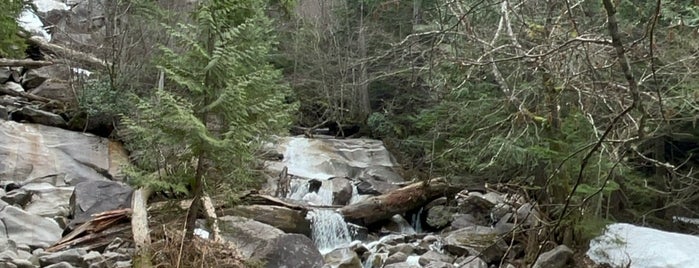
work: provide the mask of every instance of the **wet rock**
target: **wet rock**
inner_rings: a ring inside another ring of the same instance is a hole
[[[420,266],[406,262],[400,262],[398,263],[388,264],[382,267],[385,268],[420,268]]]
[[[350,232],[351,240],[355,241],[357,240],[364,241],[368,240],[368,236],[369,232],[367,228],[363,226],[351,223],[347,223],[349,234]]]
[[[54,221],[38,216],[30,214],[25,211],[1,201],[0,202],[0,228],[0,234],[16,242],[19,247],[20,244],[32,247],[47,247],[58,241],[61,237],[62,230]]]
[[[226,240],[234,243],[241,254],[248,259],[265,261],[267,267],[282,267],[283,264],[289,267],[307,267],[311,268],[322,267],[324,262],[320,253],[313,243],[308,237],[298,234],[286,234],[282,231],[272,226],[249,219],[235,216],[227,216],[219,218],[219,223],[222,233],[222,237]]]
[[[105,262],[105,258],[98,252],[94,251],[91,251],[86,254],[82,256],[83,263],[91,268],[107,268],[110,266]]]
[[[88,253],[84,249],[80,248],[75,248],[62,251],[50,253],[43,255],[39,256],[39,261],[42,266],[47,266],[53,264],[63,263],[67,263],[71,265],[80,267],[85,266],[82,256]]]
[[[407,260],[408,256],[407,254],[400,252],[396,252],[395,254],[391,255],[389,255],[385,262],[385,265],[391,264],[404,262]]]
[[[407,220],[400,215],[396,213],[390,220],[382,229],[382,232],[387,233],[412,234],[415,234],[415,231]]]
[[[353,192],[353,188],[351,182],[348,178],[342,177],[335,177],[328,180],[331,184],[333,196],[333,205],[347,205],[352,197]]]
[[[47,126],[62,127],[67,127],[67,122],[61,116],[47,111],[40,110],[25,106],[13,112],[10,116],[12,120],[19,122],[26,122],[39,124]]]
[[[487,263],[478,257],[476,256],[468,256],[463,259],[463,260],[458,262],[457,267],[466,268],[488,268],[488,267]]]
[[[0,84],[2,84],[8,81],[11,77],[12,73],[10,69],[10,67],[0,67]]]
[[[537,226],[539,223],[539,219],[541,219],[541,216],[534,206],[530,203],[524,203],[518,208],[516,213],[518,222],[521,222],[525,228],[526,227]]]
[[[441,197],[429,202],[426,206],[425,204],[424,209],[429,209],[436,206],[444,206],[447,204],[447,200],[448,201],[446,197]]]
[[[571,249],[564,245],[560,245],[555,248],[549,251],[542,253],[537,260],[533,266],[533,268],[561,268],[565,266],[572,258],[574,253]]]
[[[239,216],[252,219],[275,227],[287,233],[298,233],[311,237],[311,224],[300,211],[291,209],[286,207],[276,206],[252,205],[248,205],[246,206],[237,206],[224,212],[225,215]]]
[[[9,120],[9,118],[10,110],[6,107],[2,105],[0,105],[0,119],[3,120]]]
[[[17,258],[19,259],[14,259],[10,261],[13,264],[18,268],[33,268],[37,266],[32,263],[32,262],[26,259],[25,259]]]
[[[362,268],[362,264],[360,259],[356,253],[348,248],[339,248],[341,249],[336,249],[325,255],[324,258],[326,266],[323,267],[334,268]]]
[[[462,200],[457,211],[461,214],[471,214],[476,221],[475,224],[480,225],[489,225],[491,221],[490,216],[491,209],[496,205],[489,201],[477,195],[470,195],[473,193],[469,193],[469,196]]]
[[[384,267],[385,262],[388,257],[388,253],[370,253],[366,259],[365,264],[369,264],[370,267]]]
[[[454,260],[454,258],[444,254],[438,252],[433,250],[431,250],[419,257],[419,263],[423,266],[433,262],[437,262],[452,263]]]
[[[437,229],[441,229],[445,227],[450,223],[452,219],[453,211],[449,208],[443,205],[437,205],[428,209],[426,220],[427,225],[433,228]]]

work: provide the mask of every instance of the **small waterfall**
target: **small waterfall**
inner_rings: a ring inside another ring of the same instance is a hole
[[[311,228],[314,241],[319,250],[323,254],[327,253],[340,246],[349,244],[350,240],[350,235],[346,224],[342,216],[338,213],[332,210],[326,209],[316,209],[309,212],[308,216],[312,224]]]
[[[422,233],[422,228],[421,223],[422,219],[422,215],[424,207],[421,207],[418,211],[418,212],[412,215],[412,226],[416,233]]]
[[[311,223],[312,234],[314,242],[322,254],[325,254],[340,246],[350,244],[351,238],[347,224],[339,213],[331,209],[314,209],[308,213],[307,218]],[[332,205],[333,201],[332,182],[328,181],[322,181],[321,187],[315,192],[309,192],[310,184],[308,180],[292,180],[291,192],[288,196],[292,199],[299,200],[303,200],[314,205]]]

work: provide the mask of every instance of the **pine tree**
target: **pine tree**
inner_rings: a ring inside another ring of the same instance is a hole
[[[169,81],[162,89],[157,89],[152,98],[140,100],[138,114],[126,120],[131,137],[137,148],[156,158],[163,148],[179,150],[175,157],[151,167],[154,171],[164,167],[169,170],[167,175],[145,181],[152,186],[163,186],[183,189],[185,184],[192,182],[192,193],[194,197],[187,220],[187,236],[191,236],[204,190],[204,183],[208,178],[219,177],[232,184],[242,184],[249,175],[249,168],[257,139],[280,131],[289,121],[289,106],[283,103],[288,87],[281,82],[281,72],[268,63],[268,56],[275,44],[270,19],[265,15],[266,0],[212,0],[202,3],[193,14],[193,24],[181,24],[168,30],[178,40],[177,49],[162,47],[163,56],[158,65]]]
[[[0,13],[0,57],[17,57],[23,54],[24,42],[17,34],[19,29],[16,19],[21,11],[24,4],[23,0],[9,0],[9,2],[3,5],[3,9]]]

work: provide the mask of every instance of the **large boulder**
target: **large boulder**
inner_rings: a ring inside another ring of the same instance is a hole
[[[350,179],[357,179],[370,168],[391,172],[391,180],[403,180],[394,172],[399,166],[380,140],[362,139],[311,139],[300,137],[284,137],[277,140],[277,151],[285,156],[280,165],[288,167],[288,173],[305,178],[323,180],[335,177],[346,177]]]
[[[39,86],[49,79],[54,79],[69,80],[71,77],[71,67],[63,64],[56,64],[47,66],[29,70],[25,73],[22,80],[22,84],[25,89],[33,89]]]
[[[338,248],[324,255],[324,259],[326,264],[324,268],[361,268],[363,267],[360,259],[356,253],[352,250],[348,248]]]
[[[64,118],[59,115],[49,112],[29,107],[23,107],[15,111],[10,114],[10,118],[15,121],[22,122],[34,123],[49,126],[62,127],[66,127],[67,123]]]
[[[48,183],[29,183],[21,188],[31,193],[31,201],[23,208],[29,213],[45,217],[55,217],[60,216],[65,217],[69,216],[69,201],[74,187],[56,187]]]
[[[53,127],[33,124],[23,124],[11,121],[0,120],[0,160],[0,180],[19,181],[32,180],[38,178],[51,179],[53,184],[60,187],[64,184],[74,185],[82,181],[93,180],[122,179],[121,171],[122,165],[128,163],[128,158],[125,151],[119,143],[103,138]]]
[[[479,254],[482,259],[489,263],[500,259],[505,253],[507,249],[507,245],[499,236],[496,230],[489,227],[481,226],[471,226],[447,233],[443,241],[445,250],[450,253],[457,256],[461,256]]]
[[[537,260],[533,266],[533,268],[563,268],[568,262],[572,260],[574,253],[571,249],[564,245],[560,245],[549,251],[543,253],[539,256]]]
[[[85,181],[77,184],[70,198],[70,211],[73,219],[68,226],[71,229],[76,226],[89,220],[93,214],[111,210],[130,207],[133,190],[130,186],[118,182],[97,180]]]
[[[224,211],[224,215],[230,215],[243,217],[251,219],[270,225],[288,233],[299,233],[311,237],[311,231],[310,222],[305,217],[301,211],[279,206],[253,205],[241,205]]]
[[[332,188],[333,198],[333,205],[347,205],[352,197],[353,193],[352,181],[347,178],[343,177],[335,177],[328,180]]]
[[[441,229],[447,226],[452,220],[453,209],[450,208],[443,205],[439,205],[429,208],[427,214],[426,221],[427,225],[433,228],[437,229]]]
[[[29,89],[29,93],[42,97],[60,101],[62,102],[69,103],[77,101],[76,96],[71,89],[71,85],[69,81],[53,79],[48,79],[36,87],[30,90]]]
[[[323,266],[324,262],[323,257],[310,239],[304,235],[296,234],[286,234],[282,231],[272,226],[249,219],[235,216],[224,216],[219,219],[222,237],[226,240],[234,243],[244,257],[253,260],[263,261],[266,267],[299,267],[318,268]]]
[[[58,241],[61,237],[62,230],[56,222],[42,217],[30,214],[19,208],[10,205],[0,200],[0,239],[6,238],[14,241],[19,245],[24,245],[32,248],[47,247]]]

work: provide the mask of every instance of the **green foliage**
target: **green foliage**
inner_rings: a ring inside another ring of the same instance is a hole
[[[131,107],[130,98],[123,92],[118,90],[111,86],[112,82],[108,79],[104,78],[89,79],[83,83],[78,95],[78,108],[89,116],[108,115],[114,116],[128,113]]]
[[[24,0],[8,0],[10,1],[3,4],[3,9],[0,13],[0,57],[20,57],[24,54],[25,42],[17,34],[19,30],[19,26],[17,24],[16,19],[20,13],[24,5]]]
[[[267,58],[274,45],[274,36],[270,30],[270,21],[265,14],[265,1],[213,0],[201,5],[193,14],[196,24],[180,24],[175,27],[165,26],[185,52],[180,52],[162,45],[163,56],[158,62],[158,67],[165,75],[167,82],[164,89],[157,89],[152,96],[140,99],[137,108],[138,113],[125,120],[134,148],[145,152],[139,157],[142,168],[152,171],[163,169],[159,179],[176,185],[178,189],[189,184],[198,172],[205,178],[218,178],[236,187],[244,187],[250,178],[254,150],[267,135],[281,132],[289,120],[289,110],[294,107],[283,103],[288,89],[281,81],[281,73],[270,65]],[[204,171],[197,171],[195,158],[205,159]]]

